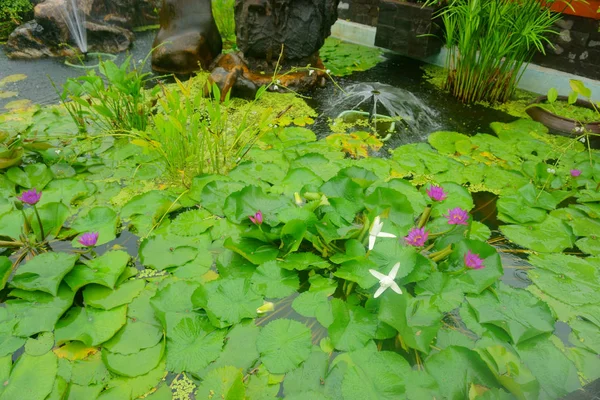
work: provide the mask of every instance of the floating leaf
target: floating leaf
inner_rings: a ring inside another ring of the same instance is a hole
[[[494,295],[487,290],[478,296],[467,296],[467,300],[474,310],[480,324],[492,324],[507,332],[516,344],[520,343],[539,335],[554,330],[554,320],[548,307],[545,303],[537,299],[527,291],[520,289],[513,289],[499,282]]]
[[[89,346],[96,346],[105,342],[114,336],[126,322],[126,306],[122,306],[108,311],[96,309],[92,307],[73,307],[56,325],[55,335],[57,343],[63,343],[69,340],[78,340]]]
[[[71,225],[71,229],[78,233],[82,234],[88,232],[95,232],[99,233],[98,242],[95,244],[98,246],[114,240],[116,237],[116,231],[119,221],[119,219],[115,211],[107,207],[94,207],[86,214],[82,216],[78,216]],[[73,240],[73,247],[83,247],[78,241],[80,235]]]
[[[94,283],[100,285],[113,289],[119,277],[124,271],[129,261],[130,257],[127,253],[121,250],[113,250],[105,253],[101,256],[85,262],[85,264],[77,264],[69,274],[65,277],[65,281],[72,289],[76,291],[80,288],[88,284]]]
[[[225,346],[217,359],[207,367],[206,371],[226,366],[233,366],[244,371],[249,370],[255,363],[259,356],[255,343],[260,331],[259,327],[255,325],[253,320],[234,325],[225,337]],[[198,375],[204,376],[205,372]]]
[[[54,335],[50,332],[41,332],[36,339],[29,338],[25,344],[25,351],[28,355],[35,356],[41,356],[47,353],[53,348],[54,344]]]
[[[567,248],[573,247],[574,241],[573,235],[563,221],[549,215],[543,222],[539,223],[520,225],[506,225],[500,227],[501,232],[510,240],[519,245],[535,251],[547,253],[550,252],[561,252]]]
[[[287,399],[291,395],[295,395],[299,396],[304,394],[305,398],[312,398],[305,394],[310,391],[319,392],[323,392],[323,387],[322,383],[327,376],[328,368],[329,355],[320,350],[318,347],[313,347],[312,351],[308,359],[298,368],[286,374],[284,382],[284,392]]]
[[[146,374],[155,368],[161,360],[163,355],[165,345],[163,341],[154,346],[140,350],[136,353],[125,355],[117,353],[113,353],[108,350],[104,350],[102,353],[102,358],[107,368],[111,371],[120,375],[130,377],[134,377]]]
[[[227,400],[245,400],[245,389],[243,381],[243,375],[240,369],[230,366],[213,369],[208,375],[204,377],[203,381],[198,388],[196,395],[199,398],[211,398],[215,396],[220,399]]]
[[[14,334],[18,336],[28,337],[40,332],[53,331],[56,323],[61,315],[72,305],[75,294],[65,283],[60,285],[56,296],[37,291],[33,292],[18,290],[13,290],[10,294],[11,297],[16,297],[19,299],[11,299],[6,301],[7,308],[10,313],[18,316],[18,321],[14,328]]]
[[[262,189],[256,186],[247,186],[241,190],[230,194],[225,201],[223,211],[229,220],[237,223],[241,223],[248,220],[248,216],[254,215],[258,211],[262,211],[264,223],[274,226],[279,223],[277,213],[287,207],[292,207],[292,199],[279,196],[268,195],[264,193]]]
[[[23,167],[23,169],[17,167],[13,167],[6,171],[6,175],[11,181],[24,188],[29,189],[34,188],[40,191],[51,181],[53,177],[51,172],[45,164],[30,164]]]
[[[280,268],[278,261],[270,261],[259,266],[256,270],[252,277],[251,282],[255,290],[259,293],[268,298],[283,298],[288,296],[297,291],[300,284],[297,273]]]
[[[12,371],[3,392],[0,396],[0,400],[12,400],[16,399],[23,400],[43,400],[49,395],[52,390],[54,380],[58,370],[58,364],[56,355],[50,351],[41,356],[33,356],[26,354],[21,356]]]
[[[109,350],[113,353],[127,355],[136,353],[144,349],[156,346],[163,337],[163,331],[156,326],[142,321],[135,320],[130,318],[124,326],[109,340],[103,344],[103,347]]]
[[[309,357],[312,347],[310,330],[305,326],[299,322],[287,319],[279,319],[271,322],[263,328],[257,340],[256,344],[262,360],[269,372],[278,374],[288,372],[294,369]]]
[[[20,267],[13,278],[11,285],[20,289],[32,291],[38,290],[57,296],[58,288],[65,275],[72,270],[79,256],[75,254],[49,252],[38,255]]]
[[[377,319],[375,315],[361,307],[348,305],[344,302],[338,299],[333,299],[331,302],[333,318],[333,322],[328,328],[329,336],[335,348],[339,350],[350,351],[357,350],[363,348],[367,342],[375,337],[377,326]]]
[[[86,304],[97,308],[108,310],[125,304],[129,304],[136,296],[138,296],[145,286],[145,282],[142,280],[130,280],[120,285],[114,290],[104,286],[92,284],[85,287],[83,294],[84,300]]]
[[[216,326],[223,327],[235,324],[246,318],[252,318],[256,316],[256,309],[262,305],[263,301],[262,297],[251,288],[249,282],[241,277],[237,279],[223,279],[212,282],[207,285],[208,299],[207,298],[206,310],[211,321]]]
[[[180,318],[179,323],[167,334],[167,370],[174,372],[181,372],[186,371],[193,372],[202,370],[211,362],[218,358],[223,345],[224,331],[217,330],[210,325],[208,321],[198,316]]]
[[[173,235],[165,236],[160,235],[144,239],[141,244],[139,249],[140,255],[140,260],[145,266],[159,270],[163,270],[167,268],[181,266],[195,259],[198,253],[198,249],[194,247],[185,245],[181,246],[181,239]]]

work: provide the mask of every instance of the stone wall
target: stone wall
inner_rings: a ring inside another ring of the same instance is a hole
[[[574,16],[564,15],[554,28],[560,33],[552,36],[550,38],[554,46],[546,45],[546,55],[538,54],[534,57],[533,62],[539,65],[595,79],[600,79],[600,20],[596,20]]]
[[[365,25],[376,26],[377,24],[379,12],[379,0],[341,0],[338,7],[338,17],[341,19],[347,20]]]

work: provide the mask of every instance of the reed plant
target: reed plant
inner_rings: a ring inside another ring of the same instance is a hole
[[[212,0],[212,11],[220,33],[224,43],[224,47],[227,49],[235,47],[236,41],[236,34],[235,29],[236,29],[234,13],[235,0]]]
[[[542,2],[538,0],[451,0],[437,13],[443,21],[446,45],[448,50],[446,64],[448,72],[445,84],[450,93],[464,103],[484,101],[495,103],[509,100],[532,57],[538,51],[545,54],[545,44],[551,45],[548,37],[555,32],[551,26],[560,19],[560,14],[549,11],[554,0]],[[438,2],[433,0],[428,3]]]
[[[157,151],[162,157],[172,178],[183,181],[187,185],[191,178],[199,174],[225,174],[243,160],[246,154],[265,131],[271,129],[272,113],[271,108],[261,109],[249,106],[240,111],[233,103],[228,94],[220,101],[221,95],[219,88],[214,84],[208,87],[208,96],[201,91],[194,91],[193,82],[183,83],[177,79],[177,87],[161,85],[161,93],[158,100],[156,113],[152,117],[151,123],[146,132],[136,132],[145,141],[145,145]],[[257,95],[256,101],[264,91],[264,87]]]

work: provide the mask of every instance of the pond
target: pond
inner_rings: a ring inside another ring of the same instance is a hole
[[[338,399],[463,398],[482,399],[558,399],[600,378],[600,158],[587,142],[551,135],[543,125],[482,105],[464,106],[431,82],[422,63],[392,54],[372,68],[341,77],[304,100],[292,93],[265,93],[255,101],[233,99],[222,102],[202,96],[206,73],[183,82],[169,77],[142,91],[146,77],[126,65],[122,54],[102,77],[91,76],[66,82],[71,101],[62,106],[46,74],[58,85],[87,72],[64,65],[61,60],[11,61],[0,57],[0,70],[28,77],[4,87],[34,102],[0,113],[0,251],[1,298],[0,331],[0,400],[20,398],[25,389],[30,399]],[[347,126],[335,119],[344,111],[352,110],[392,117],[394,130],[388,141],[370,131],[370,125]],[[134,62],[147,56],[153,33],[139,34],[131,55]],[[13,99],[0,99],[2,108]]]

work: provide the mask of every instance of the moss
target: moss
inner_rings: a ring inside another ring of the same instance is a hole
[[[383,60],[383,51],[378,48],[373,48],[344,42],[338,39],[331,38],[327,38],[324,45],[320,50],[320,55],[323,62],[330,71],[333,76],[345,76],[357,71],[364,71],[373,67]]]

